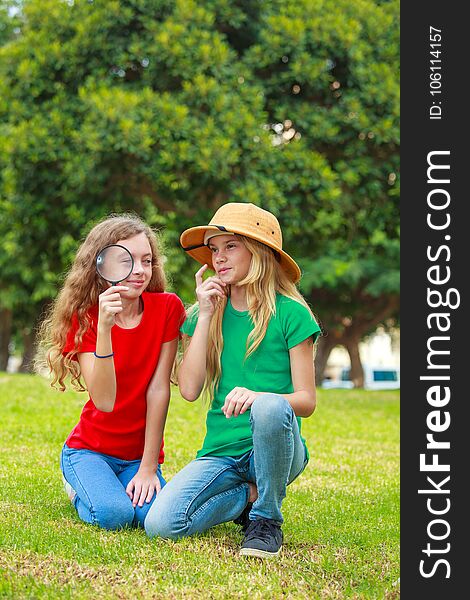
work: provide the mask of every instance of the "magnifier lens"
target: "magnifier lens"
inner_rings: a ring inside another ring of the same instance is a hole
[[[133,268],[133,259],[130,253],[125,247],[118,245],[110,245],[103,249],[99,254],[96,260],[96,268],[98,273],[107,281],[114,284],[127,279],[132,272]]]

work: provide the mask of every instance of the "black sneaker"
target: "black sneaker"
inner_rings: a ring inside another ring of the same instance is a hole
[[[247,529],[251,522],[249,518],[249,514],[254,503],[250,502],[249,502],[243,511],[233,522],[238,525],[241,525],[243,533],[245,533]]]
[[[283,540],[283,536],[281,528],[276,522],[270,519],[262,519],[253,520],[247,528],[241,549],[240,554],[246,556],[253,556],[261,558],[273,556],[277,556],[280,552]]]

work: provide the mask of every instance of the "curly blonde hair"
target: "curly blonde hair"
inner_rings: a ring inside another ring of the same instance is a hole
[[[145,291],[152,292],[165,292],[166,281],[159,241],[156,232],[139,217],[129,213],[111,215],[94,226],[78,250],[71,268],[57,297],[50,307],[39,329],[38,336],[38,350],[35,360],[35,371],[42,373],[46,368],[52,376],[51,387],[57,387],[63,392],[66,388],[66,378],[70,375],[72,388],[84,392],[79,362],[75,359],[84,334],[90,325],[88,310],[98,303],[98,298],[107,286],[95,269],[97,255],[103,247],[128,239],[142,233],[146,235],[152,250],[152,277]],[[74,340],[74,348],[64,356],[63,351],[74,313],[78,320],[78,327]]]

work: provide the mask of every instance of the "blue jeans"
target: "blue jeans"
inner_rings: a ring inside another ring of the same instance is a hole
[[[61,455],[61,470],[66,480],[76,492],[73,502],[79,516],[84,522],[100,526],[106,529],[118,529],[127,526],[144,526],[144,521],[155,498],[155,494],[150,503],[146,503],[141,507],[133,507],[132,502],[125,492],[126,486],[138,471],[141,461],[137,460],[128,461],[89,450],[69,448],[65,443]],[[166,484],[159,464],[157,474],[162,487]]]
[[[249,496],[249,482],[255,483],[258,490],[258,498],[254,503],[249,516],[251,520],[258,518],[268,518],[282,524],[281,504],[286,494],[286,488],[304,469],[307,463],[306,452],[292,407],[284,397],[274,394],[265,394],[258,397],[252,405],[250,419],[253,437],[253,449],[239,457],[219,456],[206,456],[195,459],[174,476],[157,497],[145,520],[145,530],[150,537],[157,536],[174,539],[205,531],[211,527],[237,518],[247,505]]]

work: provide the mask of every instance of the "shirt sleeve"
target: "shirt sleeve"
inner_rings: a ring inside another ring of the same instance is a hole
[[[77,347],[77,353],[90,352],[94,352],[96,349],[96,343],[97,337],[96,324],[92,318],[91,324],[85,332],[82,338],[81,344]],[[62,352],[63,356],[67,354],[74,349],[75,345],[75,336],[78,330],[79,326],[77,314],[73,313],[71,326],[67,334],[66,341]]]
[[[168,301],[164,335],[163,338],[163,343],[167,342],[179,337],[180,328],[184,321],[186,316],[184,306],[180,298],[175,294],[171,294]]]
[[[321,332],[321,328],[309,310],[305,306],[294,300],[288,299],[288,301],[282,303],[281,320],[286,341],[289,350],[293,347],[310,337],[313,337],[313,341],[316,341]]]
[[[181,333],[187,335],[191,337],[194,333],[198,318],[199,308],[197,304],[191,307],[188,311],[186,320],[185,320],[180,329]]]

